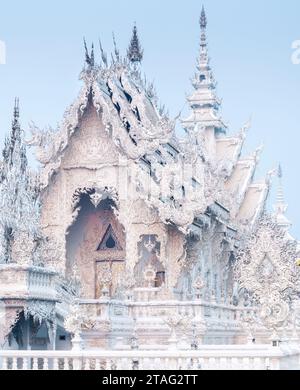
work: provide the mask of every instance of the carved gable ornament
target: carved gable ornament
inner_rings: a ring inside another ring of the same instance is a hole
[[[85,187],[83,188],[78,188],[74,194],[72,200],[72,206],[73,210],[79,209],[78,208],[81,199],[83,196],[87,196],[95,208],[95,209],[99,206],[102,201],[109,199],[115,203],[117,206],[118,204],[118,196],[117,192],[114,188],[110,187],[102,187],[100,188],[95,185],[95,186],[89,188]]]
[[[254,302],[259,304],[261,308],[259,315],[265,326],[272,327],[282,324],[288,317],[291,304],[300,292],[299,273],[299,269],[296,265],[297,253],[297,246],[296,242],[287,240],[284,231],[268,216],[264,215],[258,222],[256,230],[250,237],[246,243],[244,248],[238,253],[235,268],[235,277],[240,287],[240,291],[246,291],[251,294]]]
[[[126,64],[114,63],[108,68],[95,67],[91,70],[83,70],[80,77],[83,81],[83,85],[77,98],[74,102],[66,111],[62,122],[57,130],[49,129],[43,130],[34,125],[31,126],[32,138],[26,143],[36,148],[36,157],[43,165],[41,179],[44,187],[48,186],[52,174],[60,168],[62,156],[78,126],[83,115],[90,104],[95,108],[104,125],[106,133],[110,135],[117,148],[130,159],[137,160],[144,156],[147,152],[155,152],[161,144],[167,143],[171,138],[174,132],[175,122],[157,108],[155,102],[149,98],[146,86],[141,78],[134,77]]]

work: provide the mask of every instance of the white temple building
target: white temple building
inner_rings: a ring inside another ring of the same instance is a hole
[[[110,61],[101,44],[101,62],[97,63],[94,47],[89,51],[85,42],[85,66],[81,73],[82,87],[76,99],[67,110],[59,128],[40,129],[35,125],[31,126],[32,137],[27,140],[20,124],[18,99],[15,104],[12,128],[5,141],[0,169],[0,364],[1,369],[22,368],[34,369],[177,368],[203,369],[222,368],[257,368],[261,369],[300,368],[300,313],[299,244],[289,233],[291,225],[285,214],[287,209],[283,194],[282,168],[271,170],[258,181],[255,174],[262,150],[260,146],[250,155],[244,155],[243,150],[250,122],[233,136],[220,115],[220,101],[216,94],[215,82],[209,59],[206,33],[207,19],[203,8],[200,20],[200,51],[192,83],[193,91],[187,98],[190,109],[189,117],[172,119],[160,104],[153,84],[142,77],[143,52],[135,25],[126,56],[122,56],[116,44]],[[33,147],[40,167],[37,173],[28,166],[26,155],[26,147]],[[279,186],[274,212],[269,212],[268,197],[272,180]]]

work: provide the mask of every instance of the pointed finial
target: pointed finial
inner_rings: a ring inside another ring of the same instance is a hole
[[[244,139],[246,138],[246,135],[249,130],[250,128],[251,130],[252,122],[252,117],[251,115],[247,122],[243,125],[240,131],[240,137]]]
[[[83,39],[85,51],[85,59],[88,64],[89,59],[89,55],[87,46],[86,42],[85,37]]]
[[[278,169],[278,178],[281,179],[282,179],[283,175],[282,167],[281,164],[279,164]]]
[[[99,38],[99,43],[101,55],[102,61],[107,68],[108,65],[107,54],[105,52],[102,46],[101,40]]]
[[[15,98],[13,113],[12,124],[10,135],[6,137],[5,141],[5,145],[4,149],[2,153],[5,162],[11,165],[13,164],[13,156],[16,144],[21,145],[21,134],[22,132],[21,127],[19,121],[19,116],[20,112],[19,105],[19,98]]]
[[[130,44],[127,52],[127,56],[130,62],[135,64],[141,62],[143,58],[143,51],[140,44],[138,36],[137,28],[135,23],[134,25],[133,32]]]
[[[200,25],[201,29],[206,29],[207,25],[207,20],[204,6],[202,6],[202,9],[200,19]]]
[[[89,53],[86,42],[85,38],[83,38],[84,42],[85,54],[85,61],[90,67],[94,67],[95,63],[94,58],[94,44],[92,44],[91,54],[89,54]]]
[[[121,60],[120,59],[120,52],[117,46],[114,31],[112,34],[113,38],[114,50],[117,61]]]
[[[285,203],[284,200],[284,193],[282,181],[283,175],[282,167],[281,164],[279,164],[277,169],[278,185],[276,200],[278,206],[278,204],[280,205]]]
[[[254,153],[254,157],[257,162],[258,162],[263,151],[264,147],[264,143],[262,142],[259,147],[258,146]]]
[[[19,109],[19,98],[16,97],[15,99],[14,110],[14,122],[18,122],[20,110]]]
[[[92,43],[91,56],[91,64],[93,67],[95,63],[94,50],[94,43]]]
[[[289,229],[292,225],[290,221],[288,219],[285,214],[286,214],[288,208],[288,204],[285,201],[283,183],[282,185],[282,181],[283,173],[282,168],[280,163],[277,169],[278,182],[278,185],[275,204],[274,203],[273,208],[275,213],[277,224],[281,227],[286,231],[288,232]]]
[[[280,163],[278,166],[277,172],[277,176],[279,180],[278,188],[277,193],[277,197],[276,197],[278,205],[279,204],[284,203],[284,194],[282,182],[283,174],[282,167]]]
[[[19,103],[19,98],[15,98],[13,114],[12,127],[12,128],[14,136],[16,136],[16,133],[17,129],[20,129],[19,118],[20,114]]]

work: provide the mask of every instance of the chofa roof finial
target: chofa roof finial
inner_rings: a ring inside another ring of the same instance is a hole
[[[94,51],[94,44],[92,43],[91,53],[89,55],[89,53],[86,42],[85,38],[82,40],[84,40],[85,56],[85,61],[90,67],[94,67],[95,66]]]
[[[107,55],[103,48],[100,38],[99,39],[99,45],[101,54],[101,58],[103,63],[107,68],[108,66],[108,64]]]
[[[281,179],[282,179],[283,175],[282,167],[280,163],[278,166],[278,178]]]
[[[115,56],[117,61],[120,61],[120,52],[117,45],[115,35],[113,31],[112,35],[113,39],[114,49]]]

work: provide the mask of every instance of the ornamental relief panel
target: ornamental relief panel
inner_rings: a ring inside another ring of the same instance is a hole
[[[134,274],[136,282],[136,287],[161,287],[165,282],[165,274],[166,270],[161,258],[161,244],[158,240],[158,237],[155,235],[142,235],[139,242],[137,243],[138,249],[138,261],[134,269]]]
[[[187,256],[186,247],[186,238],[184,234],[180,233],[177,229],[169,227],[168,231],[167,254],[168,261],[167,274],[167,279],[170,290],[173,290],[177,284],[180,273],[183,268],[186,261]]]
[[[296,242],[288,241],[285,237],[285,233],[269,216],[263,216],[260,220],[256,230],[246,243],[245,248],[238,253],[237,260],[235,267],[235,279],[239,284],[241,291],[245,291],[251,294],[252,301],[260,306],[259,319],[267,328],[275,328],[284,324],[287,320],[290,313],[292,300],[298,297],[300,289],[299,276],[299,270],[296,266],[297,251]]]
[[[81,121],[78,129],[77,129],[69,143],[68,147],[62,160],[62,167],[65,168],[69,167],[92,166],[99,166],[99,164],[112,164],[117,162],[119,154],[116,147],[113,142],[109,137],[105,130],[101,119],[94,108],[90,108],[84,115],[83,119]]]
[[[22,310],[22,308],[18,307],[8,307],[3,306],[0,321],[1,319],[0,336],[0,347],[3,348],[6,342],[7,338],[11,332],[18,320]]]
[[[63,177],[63,173],[59,172],[56,176],[52,178],[51,186],[44,190],[41,197],[42,202],[41,215],[41,221],[42,227],[55,226],[62,225],[65,214],[61,207],[64,207],[65,191],[65,187]]]
[[[139,260],[138,245],[143,239],[143,236],[153,236],[157,237],[157,241],[160,242],[160,261],[166,268],[166,262],[167,256],[166,252],[167,234],[165,228],[162,224],[156,224],[148,226],[141,224],[131,224],[129,230],[127,224],[126,233],[126,239],[127,243],[126,248],[126,265],[129,272],[133,274],[135,266]]]

